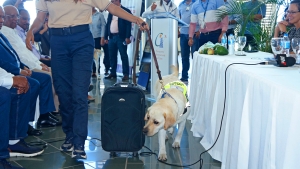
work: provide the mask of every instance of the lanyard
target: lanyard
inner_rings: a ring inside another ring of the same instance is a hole
[[[199,0],[201,1],[201,5],[204,10],[204,15],[203,22],[205,20],[205,16],[206,16],[207,9],[209,2],[209,0],[207,0],[206,6],[205,9],[202,1],[203,0]]]
[[[168,12],[169,12],[171,7],[170,8],[170,4],[173,2],[171,0],[169,3],[169,7],[168,11],[167,11],[163,0],[163,4],[162,4],[166,12]],[[170,14],[172,12],[171,10]]]

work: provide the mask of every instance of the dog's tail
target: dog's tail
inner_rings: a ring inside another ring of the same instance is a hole
[[[174,76],[178,77],[179,71],[178,72],[178,67],[173,65],[171,65],[172,72],[172,76]]]

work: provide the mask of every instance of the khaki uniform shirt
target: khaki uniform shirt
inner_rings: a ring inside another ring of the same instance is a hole
[[[44,12],[49,13],[48,27],[53,28],[60,28],[80,25],[89,24],[92,22],[92,7],[96,7],[100,9],[101,10],[106,10],[110,4],[111,2],[108,0],[83,0],[79,1],[76,3],[72,0],[53,0],[49,1],[41,0],[36,0],[36,8],[38,12]]]

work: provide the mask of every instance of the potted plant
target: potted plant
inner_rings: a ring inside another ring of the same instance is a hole
[[[260,8],[264,3],[267,6],[271,6],[273,10],[269,11],[271,12],[268,18],[264,18],[264,19],[270,21],[268,22],[264,22],[260,24],[256,24],[252,29],[247,29],[247,31],[251,32],[251,33],[256,41],[257,44],[260,51],[268,52],[272,53],[272,51],[270,45],[270,41],[273,36],[275,27],[277,23],[277,18],[279,9],[281,5],[285,5],[288,3],[284,1],[286,0],[261,0],[256,7],[250,10],[243,10],[243,7],[244,1],[242,1],[232,0],[227,3],[226,7],[218,9],[217,16],[220,20],[221,22],[221,19],[228,15],[238,15],[240,19],[237,20],[238,25],[235,30],[236,34],[240,36],[244,35],[246,31],[247,26],[246,28],[248,22],[253,22],[254,15],[254,13],[255,15]]]

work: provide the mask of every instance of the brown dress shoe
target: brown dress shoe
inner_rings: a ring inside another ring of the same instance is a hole
[[[122,81],[126,81],[129,80],[129,76],[128,75],[124,75],[124,78],[123,76]]]

